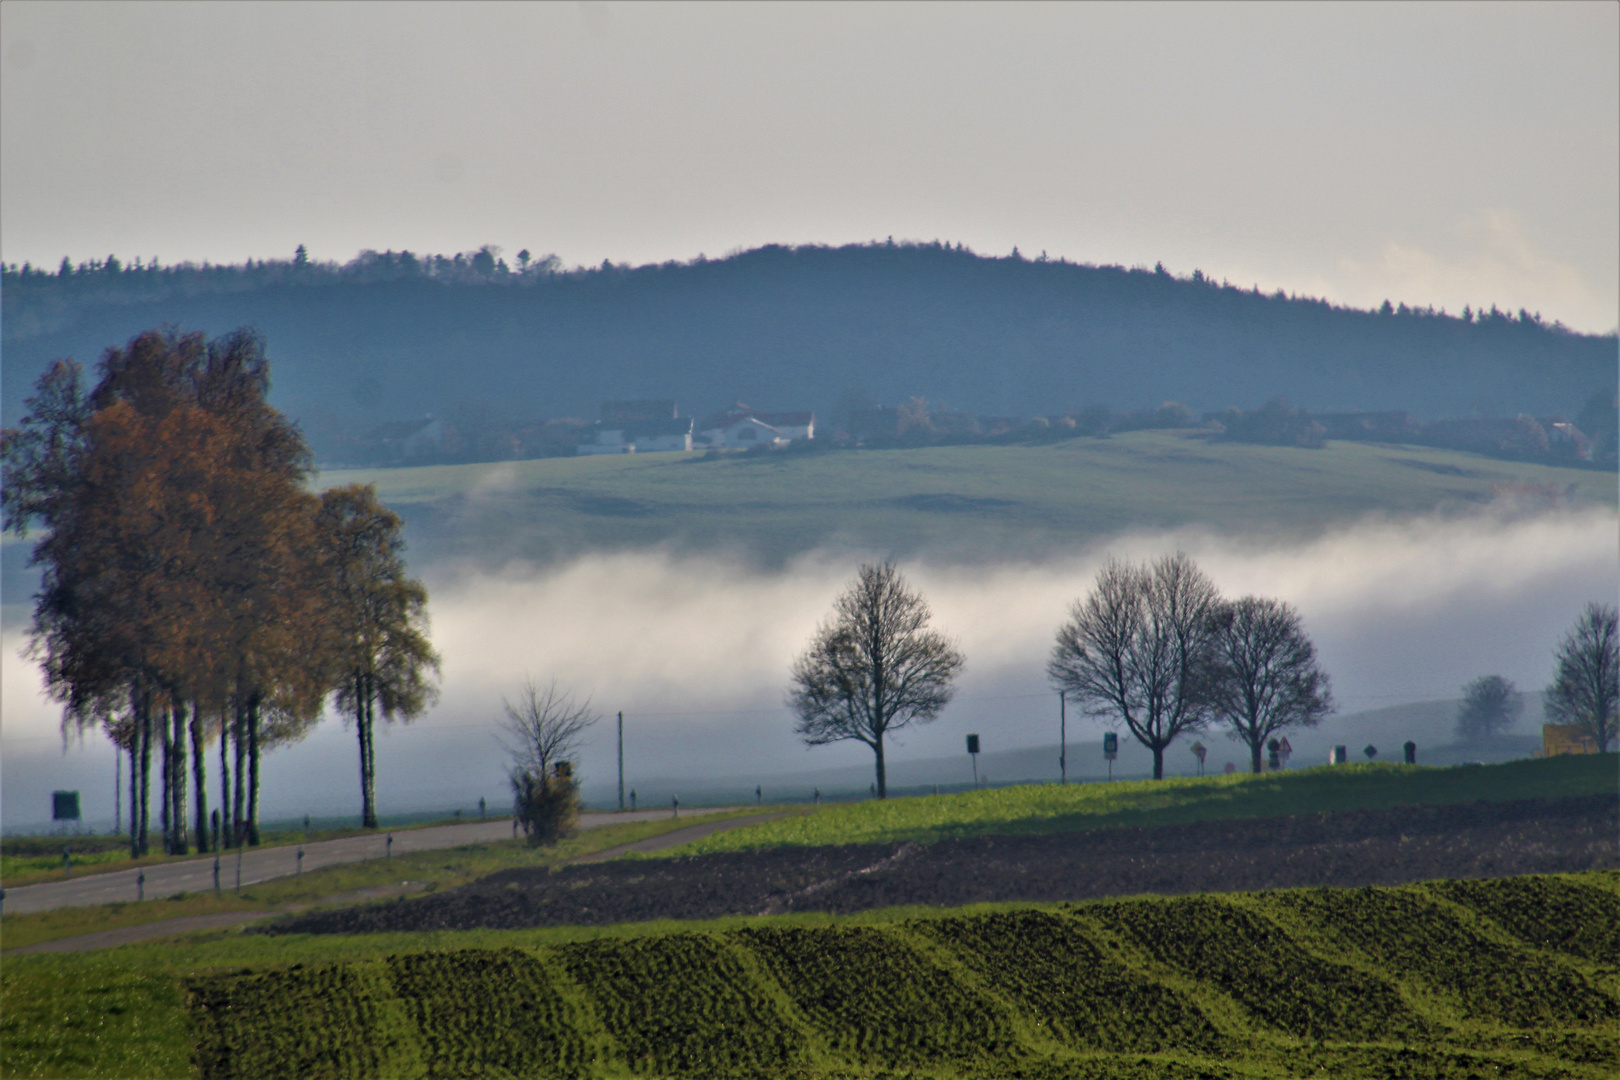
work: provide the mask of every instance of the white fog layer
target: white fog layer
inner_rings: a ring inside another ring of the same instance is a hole
[[[813,554],[776,573],[714,558],[679,558],[654,552],[592,556],[544,569],[515,564],[499,574],[418,567],[430,587],[434,640],[444,658],[442,697],[434,709],[409,726],[378,732],[378,792],[382,814],[506,802],[503,755],[494,738],[503,693],[513,693],[526,674],[572,688],[604,714],[580,756],[589,796],[601,800],[614,780],[614,712],[624,710],[626,784],[640,777],[772,777],[870,761],[870,752],[855,744],[809,750],[796,742],[783,700],[789,665],[855,569],[853,557]],[[1332,680],[1340,714],[1455,696],[1477,674],[1502,673],[1527,691],[1541,688],[1551,675],[1553,647],[1587,601],[1613,602],[1620,585],[1620,521],[1611,510],[1587,510],[1532,517],[1369,521],[1307,543],[1269,544],[1265,537],[1223,538],[1197,532],[1132,535],[1041,563],[962,567],[917,560],[902,567],[933,607],[936,627],[956,638],[968,660],[957,697],[934,724],[903,733],[890,754],[895,762],[958,754],[965,732],[980,732],[988,752],[1055,743],[1058,706],[1042,672],[1055,629],[1109,554],[1143,559],[1179,548],[1192,555],[1226,594],[1263,593],[1297,605]],[[5,634],[0,814],[10,828],[41,823],[54,789],[81,789],[89,824],[111,823],[114,767],[112,747],[95,733],[63,750],[56,705],[43,698],[36,666],[20,656],[25,638],[9,625]],[[358,810],[357,755],[351,731],[331,715],[305,743],[271,753],[264,764],[263,816],[346,814]],[[1102,726],[1070,714],[1069,739],[1095,739]],[[1533,733],[1541,718],[1528,713],[1520,726]]]

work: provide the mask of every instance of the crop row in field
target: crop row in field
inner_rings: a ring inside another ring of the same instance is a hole
[[[893,1069],[931,1076],[1284,1075],[1321,1069],[1336,1075],[1601,1075],[1620,1058],[1620,974],[1613,957],[1551,947],[1543,928],[1554,917],[1612,920],[1620,899],[1620,875],[1607,873],[1346,891],[1329,889],[1125,901],[918,918],[882,925],[749,925],[733,930],[607,937],[555,946],[447,951],[193,979],[186,984],[197,1036],[194,1064],[203,1077],[320,1076],[860,1076]]]

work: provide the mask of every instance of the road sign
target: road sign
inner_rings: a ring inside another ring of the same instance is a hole
[[[1113,761],[1118,751],[1118,738],[1116,733],[1109,732],[1104,734],[1103,739],[1103,750],[1108,760]]]
[[[77,821],[81,819],[80,806],[80,797],[78,791],[55,791],[52,796],[53,814],[53,819],[58,821],[67,820]]]

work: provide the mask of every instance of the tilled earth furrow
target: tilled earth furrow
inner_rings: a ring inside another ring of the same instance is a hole
[[[841,913],[910,904],[948,906],[997,901],[1067,901],[1146,893],[1177,894],[1310,886],[1390,885],[1441,878],[1465,879],[1620,867],[1620,801],[1611,795],[1571,799],[1424,806],[1043,835],[973,837],[930,843],[768,849],[689,857],[633,859],[580,866],[505,870],[466,887],[423,898],[310,914],[266,927],[271,933],[338,933],[579,925],[814,910]]]

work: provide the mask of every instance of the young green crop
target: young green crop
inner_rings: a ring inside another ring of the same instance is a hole
[[[1588,876],[1584,879],[1536,875],[1494,880],[1459,880],[1430,883],[1427,887],[1442,897],[1472,908],[1502,926],[1509,934],[1532,944],[1577,958],[1614,963],[1620,958],[1620,875],[1613,871]]]
[[[973,917],[922,919],[909,924],[918,932],[948,945],[991,989],[1015,1001],[1031,1014],[1042,1017],[1054,1036],[1081,1048],[1120,1052],[1153,1053],[1177,1048],[1211,1052],[1220,1050],[1224,1040],[1195,1002],[1172,988],[1148,978],[1105,950],[1078,920],[1050,911],[1014,911]]]
[[[560,947],[558,954],[569,975],[587,993],[603,1023],[633,1068],[658,1074],[695,1072],[770,1075],[808,1064],[807,1036],[758,985],[730,944],[713,935],[688,933],[628,940],[603,940]]]
[[[1615,1003],[1593,987],[1575,971],[1548,959],[1495,942],[1425,897],[1419,889],[1309,889],[1276,895],[1269,903],[1310,923],[1326,940],[1351,945],[1386,970],[1399,972],[1455,999],[1462,1016],[1495,1020],[1512,1027],[1586,1026],[1615,1016]]]
[[[1222,900],[1209,897],[1187,897],[1156,903],[1106,905],[1094,909],[1093,918],[1126,936],[1155,959],[1224,991],[1260,1023],[1307,1040],[1374,1041],[1390,1037],[1421,1036],[1426,1025],[1409,1009],[1389,982],[1314,954],[1269,921]]]
[[[759,928],[738,932],[738,941],[759,957],[766,969],[831,1046],[853,1058],[900,1064],[1003,1057],[1019,1049],[1006,1034],[1005,1005],[973,993],[928,960],[893,931],[870,927],[828,927],[811,930]]]
[[[387,965],[394,991],[419,1032],[428,1076],[518,1075],[572,1075],[585,1065],[586,1043],[577,1030],[571,1011],[545,968],[532,954],[515,949],[419,953],[391,958]]]
[[[234,940],[63,957],[12,957],[0,974],[0,1069],[5,1076],[314,1077],[396,1080],[432,1076],[771,1077],[823,1080],[881,1077],[1137,1077],[1147,1080],[1302,1076],[1545,1077],[1606,1080],[1620,1054],[1620,990],[1611,956],[1555,948],[1542,927],[1556,919],[1603,919],[1620,897],[1620,874],[1594,873],[1381,889],[1305,890],[999,908],[843,922],[799,917],[727,920],[713,925],[600,928],[570,942],[557,931],[266,939],[258,966],[225,970]]]

